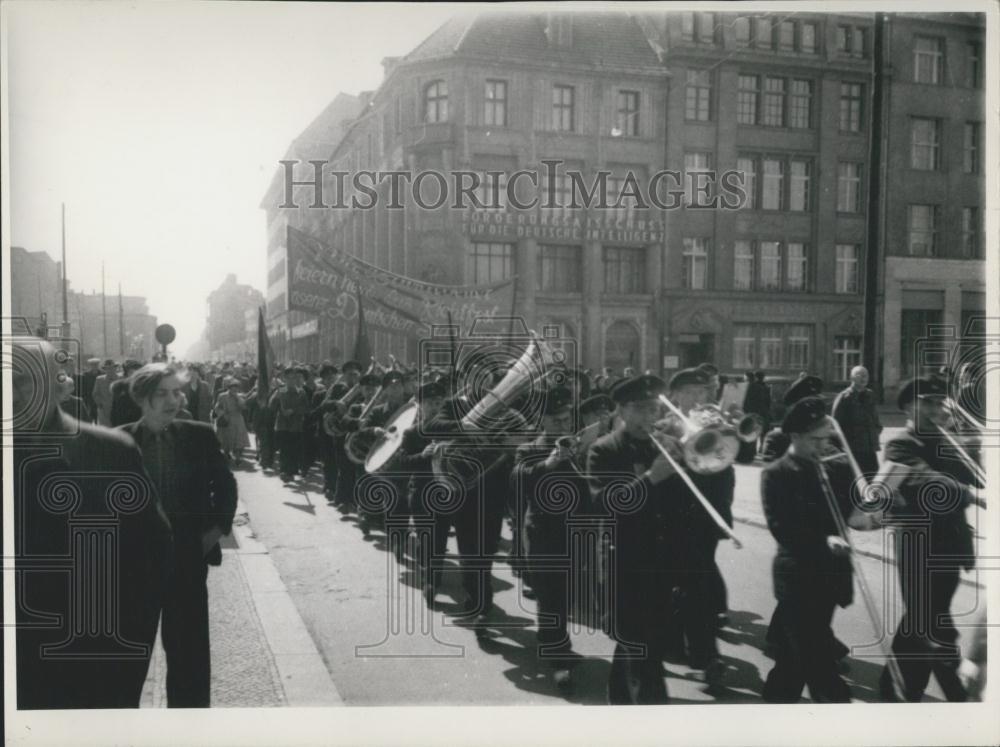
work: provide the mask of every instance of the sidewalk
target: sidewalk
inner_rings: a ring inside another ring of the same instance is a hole
[[[223,539],[223,565],[210,568],[208,582],[212,680],[211,685],[211,705],[215,707],[331,706],[342,705],[340,696],[266,549],[254,536],[245,508],[241,502],[231,536]],[[166,667],[165,655],[158,635],[141,700],[141,707],[166,707],[165,677]]]

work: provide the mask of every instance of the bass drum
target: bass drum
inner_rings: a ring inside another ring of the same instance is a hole
[[[394,416],[385,427],[385,433],[377,439],[371,446],[364,461],[364,466],[367,473],[372,474],[384,468],[393,458],[401,446],[402,439],[405,433],[416,425],[419,415],[419,407],[417,403],[412,402],[405,405]]]

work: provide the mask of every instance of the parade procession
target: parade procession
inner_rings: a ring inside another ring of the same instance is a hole
[[[583,9],[211,3],[187,9],[140,1],[129,19],[109,5],[15,3],[7,17],[17,75],[11,143],[41,155],[18,116],[40,122],[66,153],[53,112],[58,75],[40,60],[102,16],[116,64],[90,43],[65,57],[93,92],[151,128],[119,145],[170,164],[160,89],[205,117],[203,130],[172,121],[196,160],[213,147],[220,169],[151,188],[150,196],[188,193],[156,217],[132,194],[102,249],[101,191],[66,173],[56,203],[18,197],[4,234],[4,445],[6,629],[7,714],[85,709],[235,709],[312,706],[669,706],[803,705],[819,718],[839,704],[877,704],[919,729],[946,728],[911,709],[988,705],[988,609],[995,614],[998,349],[995,222],[987,223],[988,126],[986,45],[998,19],[994,5],[963,12],[743,8],[720,2],[692,11],[652,4]],[[229,68],[207,37],[190,39],[200,82],[159,41],[186,36],[185,11],[211,36],[223,16],[244,24],[245,42],[225,35]],[[283,50],[297,80],[279,78],[280,63],[251,59],[252,40],[279,37],[289,22],[305,36]],[[323,51],[310,41],[338,28],[357,32],[356,47]],[[22,156],[4,190],[16,195],[40,168]],[[405,742],[409,716],[369,726]],[[213,226],[243,211],[251,230],[229,235]],[[70,104],[85,128],[97,113],[83,98]],[[214,133],[232,105],[245,127]],[[134,248],[144,223],[156,234],[142,258]],[[131,167],[110,158],[108,181]],[[961,744],[990,739],[955,731]],[[361,732],[336,739],[368,744]]]

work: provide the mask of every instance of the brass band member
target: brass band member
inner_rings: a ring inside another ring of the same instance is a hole
[[[787,409],[805,397],[820,397],[824,382],[817,376],[805,376],[793,383],[786,391],[783,397],[783,403]],[[785,433],[780,425],[767,433],[764,437],[761,458],[766,463],[772,462],[783,456],[791,443],[789,435]]]
[[[716,637],[719,594],[725,595],[725,588],[715,561],[715,553],[719,540],[725,537],[682,480],[676,477],[669,480],[670,504],[674,519],[670,528],[671,548],[673,556],[672,566],[677,575],[677,588],[675,596],[674,652],[681,653],[686,639],[688,663],[694,668],[702,671],[705,682],[711,687],[720,687],[725,667],[719,658]],[[709,398],[708,388],[713,386],[710,375],[703,369],[694,368],[679,371],[671,378],[669,386],[671,400],[686,417],[692,409],[707,402]],[[692,480],[728,524],[732,526],[732,508],[735,484],[735,471],[731,465],[720,471],[708,474],[691,474]]]
[[[974,567],[973,535],[964,515],[971,498],[969,486],[976,484],[976,479],[965,464],[953,452],[939,429],[948,427],[950,417],[946,408],[947,383],[935,377],[910,380],[899,393],[897,404],[908,416],[905,433],[888,441],[884,459],[912,468],[899,490],[902,501],[891,508],[889,521],[895,525],[896,559],[905,611],[892,644],[904,682],[906,700],[914,702],[920,701],[933,671],[948,701],[965,701],[967,696],[957,672],[961,659],[957,630],[950,612],[951,601],[959,582],[960,570]],[[889,673],[883,672],[881,687],[883,697],[894,700]]]
[[[770,703],[797,703],[806,684],[813,702],[850,702],[850,691],[838,672],[831,623],[836,605],[846,607],[853,601],[853,570],[849,555],[850,547],[836,516],[847,517],[847,525],[856,528],[873,528],[868,516],[852,510],[851,492],[854,476],[846,455],[823,461],[833,432],[823,399],[808,396],[794,404],[784,417],[782,428],[792,442],[784,456],[766,466],[761,475],[761,493],[767,524],[779,547],[772,566],[775,597],[778,603],[771,626],[780,626],[776,662],[765,683],[763,698]],[[831,505],[839,512],[834,515]]]
[[[336,493],[338,502],[344,504],[355,504],[355,488],[362,469],[348,458],[344,448],[345,436],[338,451],[338,477]],[[362,390],[362,402],[352,404],[340,421],[341,430],[346,434],[354,433],[360,426],[360,418],[366,403],[370,402],[380,382],[380,378],[376,374],[367,373],[357,378]],[[362,530],[367,534],[367,525],[362,524]]]
[[[329,502],[333,502],[337,471],[335,458],[333,437],[326,433],[322,425],[324,406],[338,372],[337,367],[329,363],[324,363],[320,370],[321,385],[317,389],[312,396],[311,410],[306,422],[316,440],[317,451],[322,467],[325,496]]]
[[[534,440],[517,448],[512,485],[526,507],[524,515],[524,535],[528,577],[536,596],[538,609],[537,652],[539,659],[551,664],[553,681],[560,690],[570,687],[571,642],[567,630],[571,588],[570,569],[558,562],[569,558],[570,548],[567,523],[568,515],[589,503],[589,489],[585,480],[573,466],[575,455],[573,444],[558,440],[570,434],[573,424],[573,396],[571,390],[555,386],[546,392],[542,420],[542,433]],[[553,562],[558,567],[546,567]]]
[[[342,365],[342,379],[329,386],[320,404],[321,418],[331,413],[341,417],[347,413],[340,401],[358,382],[361,375],[361,366],[357,361],[349,360]],[[327,500],[337,506],[343,506],[350,502],[352,495],[345,495],[346,481],[342,486],[341,475],[348,461],[344,452],[345,437],[342,435],[330,436],[329,475],[334,479],[326,485]]]
[[[613,704],[662,704],[669,700],[662,670],[663,648],[663,630],[669,618],[671,588],[675,585],[669,571],[670,557],[668,542],[668,478],[675,472],[651,440],[653,425],[659,419],[661,406],[657,398],[666,388],[663,380],[648,374],[616,382],[610,395],[617,404],[622,426],[594,443],[588,453],[587,470],[593,501],[604,512],[607,529],[615,534],[603,570],[611,589],[610,633],[616,644],[608,685],[608,703]]]

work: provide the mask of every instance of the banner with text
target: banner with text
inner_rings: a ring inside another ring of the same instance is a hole
[[[429,336],[432,325],[450,324],[449,317],[464,330],[469,328],[475,320],[512,314],[514,280],[483,286],[451,286],[427,283],[386,271],[328,245],[303,232],[289,226],[287,232],[288,308],[347,322],[357,321],[359,295],[365,299],[364,321],[369,328],[416,337]]]

